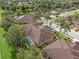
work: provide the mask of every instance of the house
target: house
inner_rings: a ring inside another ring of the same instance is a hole
[[[64,40],[56,40],[56,41],[49,45],[43,49],[45,54],[46,59],[79,59],[79,45],[71,42],[68,42]]]
[[[16,16],[15,18],[15,22],[21,24],[27,24],[35,22],[35,21],[32,17],[28,16],[21,15],[23,16]]]
[[[72,28],[72,26],[75,27],[78,31],[79,29],[79,20],[77,19],[78,20],[74,20],[76,19],[70,16],[61,16],[63,17],[59,17],[66,22],[71,25]]]
[[[52,31],[49,27],[45,26],[44,27],[42,22],[40,22],[34,21],[31,17],[25,16],[18,16],[20,17],[15,17],[16,21],[16,23],[23,24],[25,30],[25,34],[29,39],[29,41],[33,42],[32,41],[38,46],[42,43],[47,42],[45,41],[51,40],[52,36]]]
[[[79,31],[79,20],[77,20],[73,22],[74,27],[78,29]]]
[[[32,41],[38,46],[42,43],[46,42],[47,41],[51,40],[52,36],[53,36],[52,31],[49,27],[43,26],[39,25],[41,26],[38,25],[38,26],[34,24],[28,24],[24,26],[27,28],[25,33],[27,37],[28,35]]]

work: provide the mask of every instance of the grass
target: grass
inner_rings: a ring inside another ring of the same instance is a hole
[[[0,21],[2,19],[1,14],[3,12],[4,12],[0,7]]]
[[[69,42],[72,38],[72,37],[62,32],[56,32],[63,38],[65,39],[63,40],[69,40]]]
[[[5,32],[0,26],[0,59],[11,59],[11,50],[12,50],[10,46],[9,48],[9,46],[6,41],[6,40],[3,36]],[[1,21],[1,17],[2,19],[1,14],[1,13],[4,11],[0,9],[0,21]],[[1,23],[1,22],[0,22],[0,23]]]
[[[12,59],[10,58],[11,54],[11,49],[8,45],[5,38],[3,36],[5,32],[4,32],[2,28],[0,28],[0,43],[1,55],[2,59]]]
[[[0,59],[1,59],[1,50],[0,52]]]

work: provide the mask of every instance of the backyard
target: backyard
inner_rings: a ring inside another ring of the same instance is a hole
[[[0,26],[0,59],[11,59],[11,49],[8,45],[5,38],[3,36],[5,32]],[[1,22],[1,13],[3,12],[0,8],[0,24]]]

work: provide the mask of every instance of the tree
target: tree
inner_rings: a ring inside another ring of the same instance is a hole
[[[58,18],[53,20],[55,24],[57,24],[60,28],[60,32],[63,28],[64,29],[64,33],[70,31],[70,24],[64,20],[60,19],[62,18]]]
[[[12,58],[16,59],[16,55],[17,57],[17,59],[34,59],[32,58],[37,59],[42,59],[43,58],[42,53],[41,55],[38,49],[38,48],[31,46],[29,44],[25,38],[23,27],[20,25],[14,25],[16,24],[13,25],[9,28],[7,33],[5,34],[5,38],[6,38],[10,46],[12,46],[13,49],[12,54]]]
[[[62,19],[60,25],[59,23],[60,29],[61,32],[61,29],[64,29],[64,32],[66,32],[70,31],[70,27],[68,23],[67,23],[63,20]]]
[[[1,21],[1,26],[6,32],[8,29],[11,25],[11,24],[8,20],[4,19]]]
[[[25,37],[23,27],[20,25],[13,24],[12,26],[11,24],[11,28],[10,26],[7,32],[6,31],[5,38],[7,39],[7,43],[13,48],[12,54],[12,58],[15,59],[17,59],[17,53],[19,52],[20,54],[19,49],[23,49],[22,53],[25,49],[26,49],[28,44],[26,44],[27,41]]]
[[[4,14],[3,16],[4,16],[1,21],[1,27],[6,31],[8,31],[8,29],[14,22],[14,18],[10,15],[6,14],[8,15]]]
[[[79,19],[79,12],[75,12],[75,13],[71,15],[71,16],[73,20],[74,21]]]
[[[30,47],[30,49],[28,51],[26,48],[25,52],[24,57],[26,59],[44,59],[43,55],[42,54],[42,53],[39,48],[34,47]]]
[[[23,27],[19,25],[15,25],[15,24],[11,26],[8,30],[8,31],[5,35],[6,39],[7,39],[9,44],[13,47],[18,48],[25,48],[26,44],[25,46],[26,41],[24,37],[25,37],[23,28],[21,28]]]

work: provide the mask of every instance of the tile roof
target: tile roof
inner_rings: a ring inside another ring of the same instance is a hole
[[[79,45],[77,44],[71,43],[64,40],[58,40],[56,41],[44,48],[44,52],[48,55],[46,57],[47,59],[50,55],[51,59],[79,59]]]
[[[68,49],[64,49],[58,48],[59,49],[55,48],[51,49],[52,48],[45,50],[45,51],[47,54],[47,58],[50,57],[52,58],[50,59],[74,59],[74,57]]]
[[[38,45],[46,41],[51,39],[53,35],[52,36],[52,31],[50,29],[43,27],[34,27],[36,28],[32,28],[30,34],[29,35],[37,45]]]
[[[15,22],[17,23],[24,24],[33,23],[34,19],[32,17],[28,16],[18,16],[14,18],[16,19]]]
[[[50,27],[42,26],[36,26],[33,24],[28,24],[26,25],[25,26],[26,30],[25,34],[29,36],[36,44],[36,45],[40,45],[40,44],[45,42],[51,39],[53,35],[52,36],[52,31],[48,28]]]

